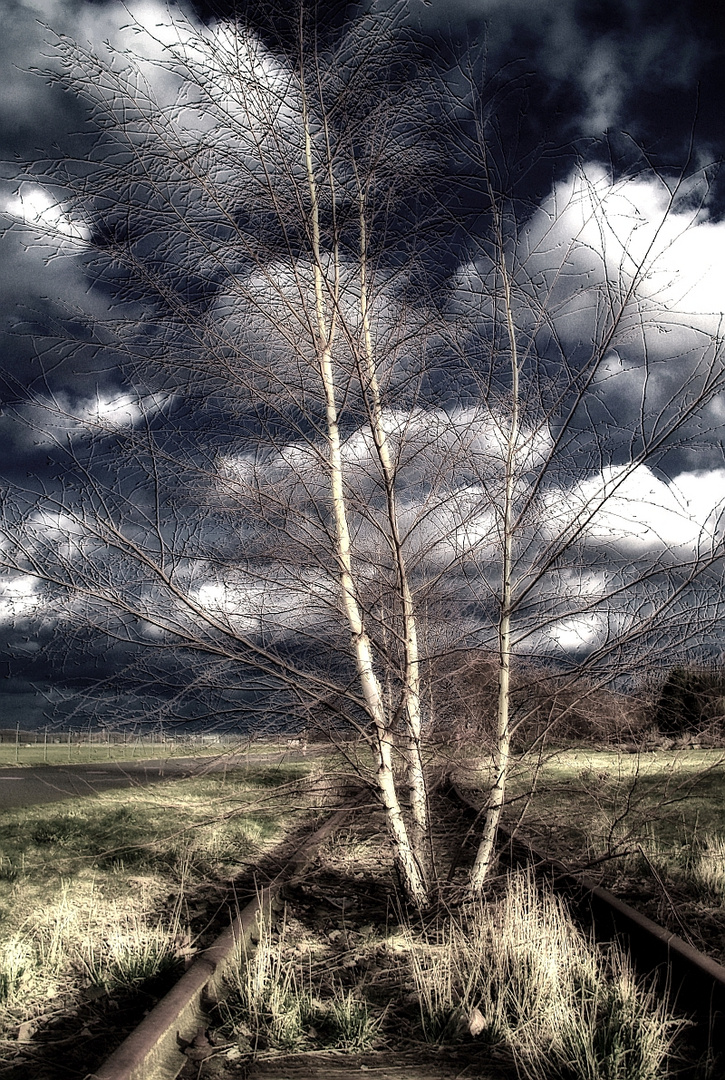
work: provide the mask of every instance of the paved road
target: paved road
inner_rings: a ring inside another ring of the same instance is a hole
[[[47,766],[36,766],[20,769],[0,768],[0,810],[56,802],[105,790],[148,785],[165,779],[195,776],[221,771],[234,765],[266,763],[282,760],[286,755],[274,753],[250,757],[243,754],[218,758],[185,758]]]

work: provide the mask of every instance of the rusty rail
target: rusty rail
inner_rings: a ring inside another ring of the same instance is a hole
[[[181,1048],[189,1044],[200,1030],[208,1027],[210,1010],[222,995],[224,979],[248,946],[260,919],[267,913],[283,885],[305,869],[324,840],[342,825],[351,809],[344,809],[336,812],[301,845],[275,880],[261,891],[234,919],[230,926],[194,960],[189,969],[96,1071],[87,1075],[85,1080],[174,1080],[188,1060]]]
[[[498,836],[499,846],[513,864],[533,866],[537,874],[549,881],[557,891],[565,894],[579,915],[590,922],[598,940],[606,942],[619,938],[626,945],[636,969],[642,974],[655,976],[659,991],[667,997],[672,1007],[693,1018],[693,1040],[719,1053],[725,1052],[725,967],[597,884],[586,875],[573,872],[562,862],[545,856],[527,841],[499,825]],[[469,810],[478,813],[480,808],[449,778],[449,791]]]

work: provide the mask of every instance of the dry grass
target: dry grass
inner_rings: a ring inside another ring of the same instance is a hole
[[[0,820],[0,950],[0,1048],[0,1061],[14,1053],[13,1041],[22,1023],[67,1009],[70,1015],[81,1002],[117,992],[130,993],[139,988],[152,995],[194,953],[197,936],[206,931],[208,903],[214,912],[233,880],[297,821],[280,804],[274,788],[290,778],[290,771],[276,767],[165,783],[30,809],[5,812]]]
[[[503,1045],[513,1056],[520,1076],[577,1080],[659,1080],[667,1074],[667,1061],[680,1024],[667,1016],[661,1004],[635,980],[629,963],[619,950],[611,949],[606,955],[584,937],[571,919],[562,901],[547,891],[539,890],[530,874],[510,874],[504,893],[497,901],[474,906],[459,916],[451,916],[434,931],[421,936],[408,931],[407,947],[418,996],[422,1027],[427,1039],[438,1042],[474,1035],[490,1045]]]
[[[720,905],[725,905],[725,836],[720,834],[706,833],[697,843],[690,866],[690,874],[695,883],[701,887],[711,899]]]
[[[269,920],[260,920],[256,946],[251,954],[244,953],[228,984],[228,995],[220,1008],[224,1031],[236,1037],[241,1048],[247,1052],[270,1049],[287,1052],[320,1047],[354,1052],[367,1050],[375,1043],[382,1018],[373,1015],[363,997],[351,990],[333,984],[333,993],[323,989],[323,980],[315,977],[310,952],[305,959],[288,948],[286,921],[276,934]]]

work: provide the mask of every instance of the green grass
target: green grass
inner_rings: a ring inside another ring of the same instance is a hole
[[[131,738],[125,743],[96,744],[73,738],[70,744],[64,741],[59,743],[52,742],[17,746],[13,743],[0,743],[0,767],[4,768],[16,766],[23,767],[46,764],[51,765],[60,765],[114,761],[145,760],[161,758],[218,756],[242,752],[272,752],[285,750],[287,743],[278,741],[254,742],[240,737],[238,743],[219,743],[201,744],[195,740],[183,741],[153,742],[145,735],[142,740]]]
[[[104,992],[141,986],[177,969],[195,951],[195,935],[206,926],[210,901],[213,914],[233,879],[300,820],[292,811],[287,785],[305,774],[306,767],[295,763],[248,769],[240,768],[199,778],[161,782],[151,787],[129,789],[37,807],[4,811],[0,821],[0,1062],[18,1024],[63,1000],[71,1004],[90,986]],[[295,795],[294,806],[305,803],[305,795]]]
[[[658,842],[669,848],[698,833],[725,834],[725,754],[719,750],[663,750],[633,754],[607,750],[598,751],[565,749],[550,754],[537,770],[531,759],[519,758],[512,773],[506,817],[509,824],[515,823],[524,811],[523,827],[536,842],[554,853],[578,859],[604,859],[633,850],[654,831]],[[530,797],[535,771],[535,790]]]

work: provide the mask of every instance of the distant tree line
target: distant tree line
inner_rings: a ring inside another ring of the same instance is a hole
[[[659,731],[664,734],[675,735],[706,730],[722,730],[725,726],[725,667],[721,664],[702,665],[693,664],[673,667],[662,687],[656,707],[655,719]]]
[[[615,689],[584,673],[568,672],[534,662],[518,665],[511,689],[515,749],[520,753],[546,741],[596,744],[633,742],[640,745],[643,735],[674,737],[691,735],[725,739],[725,664],[714,662],[680,663],[655,679],[627,689]],[[496,657],[473,649],[442,665],[430,676],[441,689],[440,697],[448,702],[448,709],[435,717],[436,734],[441,743],[449,746],[470,743],[492,747],[496,736],[497,674]]]

